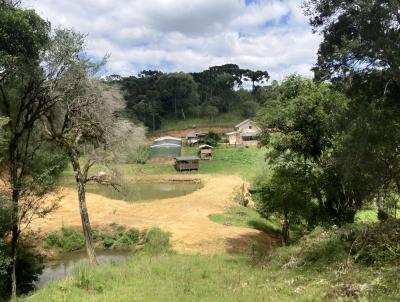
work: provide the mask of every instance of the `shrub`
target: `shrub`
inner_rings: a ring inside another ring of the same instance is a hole
[[[34,282],[38,280],[38,277],[41,273],[43,269],[42,258],[38,255],[29,247],[24,246],[21,244],[18,250],[16,272],[18,282],[17,283],[17,294],[19,295],[28,293],[34,289]],[[10,260],[8,264],[5,268],[4,266],[5,271],[2,274],[0,271],[0,301],[3,301],[3,297],[6,301],[11,292],[11,269]],[[9,255],[9,249],[4,252]]]
[[[48,236],[46,242],[48,247],[59,247],[59,237],[57,233],[58,232],[51,232]]]
[[[149,146],[147,145],[140,145],[130,157],[129,162],[131,162],[141,164],[145,164],[149,158]]]
[[[100,241],[104,240],[105,235],[99,231],[95,230],[92,231],[93,240],[96,241]]]
[[[212,131],[209,131],[206,135],[204,139],[204,142],[209,145],[214,146],[214,147],[217,146],[221,139],[219,135],[219,134],[216,133]]]
[[[131,229],[126,232],[125,232],[120,241],[122,245],[129,246],[134,246],[138,243],[140,235],[140,233],[137,229],[133,228],[131,228]]]
[[[112,236],[105,236],[103,240],[103,245],[105,248],[109,248],[114,244],[115,240]]]
[[[60,247],[63,251],[68,252],[78,250],[84,247],[85,243],[85,239],[83,233],[79,231],[72,229],[63,228],[62,231],[62,235],[60,243]]]
[[[389,216],[384,210],[380,209],[378,211],[378,220],[381,221],[386,221],[389,217]]]
[[[48,247],[53,248],[58,248],[65,252],[69,252],[73,251],[78,250],[84,247],[85,243],[85,239],[83,233],[70,228],[62,228],[61,233],[53,232],[48,235],[46,242]]]
[[[167,253],[171,251],[171,247],[170,240],[171,234],[167,232],[165,232],[158,228],[152,228],[151,230],[147,232],[144,239],[144,243],[143,252],[151,254],[158,254]]]
[[[400,260],[400,220],[390,219],[384,222],[366,225],[359,229],[355,235],[354,246],[353,244],[352,252],[356,261],[365,264],[374,264],[395,263]]]
[[[125,227],[123,226],[118,226],[117,229],[117,235],[118,237],[122,237],[125,233]]]

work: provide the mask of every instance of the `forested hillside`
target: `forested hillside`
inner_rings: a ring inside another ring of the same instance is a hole
[[[157,130],[165,119],[183,120],[187,118],[202,118],[212,120],[222,113],[234,113],[240,118],[246,118],[253,117],[259,107],[268,97],[269,87],[264,87],[269,78],[268,71],[254,71],[240,68],[237,64],[227,64],[220,66],[214,66],[201,72],[187,73],[165,73],[154,70],[144,70],[136,76],[124,77],[113,75],[107,77],[107,82],[120,85],[124,93],[127,104],[128,115],[142,122],[153,131]],[[250,90],[243,88],[248,82]]]

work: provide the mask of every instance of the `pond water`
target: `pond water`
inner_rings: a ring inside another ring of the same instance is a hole
[[[130,182],[124,181],[118,189],[118,191],[111,187],[92,183],[87,184],[86,191],[90,193],[101,195],[108,198],[127,201],[130,202],[136,202],[145,201],[183,196],[202,188],[202,184],[199,182],[192,182],[182,181],[153,183]],[[75,184],[71,183],[66,186],[75,189]]]
[[[57,261],[46,264],[45,267],[40,275],[38,280],[34,284],[37,289],[41,288],[47,283],[54,280],[61,280],[70,275],[74,272],[77,267],[88,261],[87,256],[85,251],[80,251],[78,252],[71,252],[67,254],[61,259]],[[99,264],[102,264],[112,262],[121,262],[125,260],[129,255],[130,251],[98,251],[96,253]]]

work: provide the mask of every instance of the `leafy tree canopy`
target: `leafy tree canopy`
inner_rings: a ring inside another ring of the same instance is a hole
[[[310,22],[315,31],[321,32],[323,39],[318,52],[318,61],[316,69],[316,74],[319,78],[328,79],[332,76],[344,76],[362,71],[367,72],[384,69],[389,70],[395,80],[400,84],[400,19],[399,14],[400,2],[395,0],[309,0],[305,2],[307,13],[310,17]]]

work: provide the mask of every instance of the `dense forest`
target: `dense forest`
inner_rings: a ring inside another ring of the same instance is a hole
[[[160,127],[163,119],[185,119],[189,117],[212,119],[221,113],[234,112],[245,118],[253,117],[260,105],[264,102],[267,90],[264,86],[270,78],[267,71],[254,71],[246,69],[241,69],[237,64],[226,64],[221,66],[214,66],[201,72],[187,73],[165,73],[154,70],[144,70],[136,76],[124,77],[113,75],[106,77],[107,82],[120,85],[124,93],[127,104],[127,110],[133,117],[142,122],[153,131]],[[246,83],[250,84],[251,91],[243,88]]]

